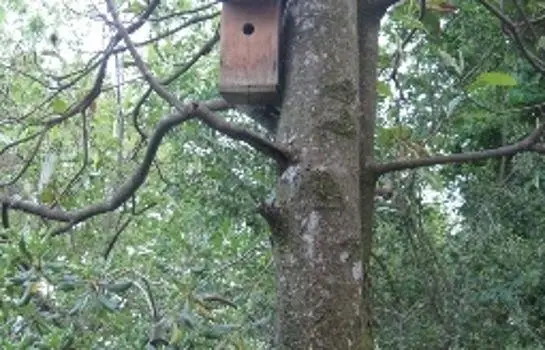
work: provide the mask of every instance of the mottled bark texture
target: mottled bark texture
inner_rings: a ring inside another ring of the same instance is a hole
[[[307,0],[292,2],[287,59],[287,72],[282,114],[276,140],[296,155],[297,161],[282,171],[278,178],[274,217],[271,221],[273,249],[277,272],[277,325],[275,349],[371,349],[373,344],[370,328],[370,313],[367,289],[369,285],[365,278],[370,252],[373,203],[374,175],[367,170],[365,163],[372,155],[375,100],[359,104],[360,99],[375,98],[376,38],[380,15],[373,18],[374,24],[362,25],[359,30],[375,30],[358,41],[358,18],[356,0]],[[372,51],[369,60],[358,57],[358,50],[364,47]],[[359,79],[360,73],[368,74],[370,79]]]

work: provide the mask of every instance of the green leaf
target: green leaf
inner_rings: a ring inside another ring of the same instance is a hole
[[[83,309],[86,305],[89,299],[89,295],[86,291],[77,299],[74,305],[68,312],[69,315],[74,315]]]
[[[22,295],[19,299],[15,301],[15,304],[19,307],[23,306],[28,304],[31,298],[32,294],[35,284],[33,283],[28,283],[25,287],[24,291]]]
[[[47,204],[51,204],[55,202],[57,196],[57,192],[53,186],[48,185],[44,188],[43,188],[39,194],[39,198],[42,203]]]
[[[537,50],[544,50],[545,48],[545,36],[541,36],[538,41],[536,47]]]
[[[126,291],[132,287],[133,285],[132,281],[127,281],[125,282],[121,282],[109,284],[104,286],[104,288],[111,292],[118,293],[122,293]]]
[[[65,100],[58,98],[57,98],[52,101],[51,106],[54,112],[54,113],[61,114],[65,112],[67,108],[67,103]]]
[[[33,257],[29,250],[28,251],[27,243],[23,237],[22,235],[18,243],[19,250],[25,257],[27,261],[27,262],[31,263],[33,261]]]
[[[392,93],[390,88],[388,84],[386,82],[382,81],[379,80],[377,86],[377,92],[379,96],[384,97],[392,97]]]
[[[138,1],[134,1],[130,3],[125,12],[132,14],[138,14],[145,10],[146,9],[146,5],[142,2]]]
[[[66,280],[61,282],[55,287],[60,291],[72,291],[76,289],[78,283],[76,281],[70,280]]]
[[[420,21],[412,16],[402,16],[399,18],[406,29],[424,29],[424,24]]]
[[[230,324],[219,324],[208,328],[204,330],[202,334],[205,338],[212,339],[218,339],[227,334],[238,328],[238,326]]]
[[[119,304],[115,301],[109,298],[102,294],[99,294],[97,297],[98,302],[107,310],[111,312],[115,312],[119,310],[118,309]]]
[[[502,86],[506,87],[515,86],[518,84],[516,79],[511,75],[507,73],[501,72],[486,72],[480,74],[470,86],[469,89],[472,90],[478,87],[485,86]]]

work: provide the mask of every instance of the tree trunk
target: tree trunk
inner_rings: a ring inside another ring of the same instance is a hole
[[[358,16],[358,74],[359,78],[358,87],[358,99],[360,103],[359,111],[360,133],[359,141],[360,157],[360,199],[361,241],[363,252],[362,260],[363,264],[363,280],[361,300],[362,320],[363,327],[361,349],[374,349],[371,321],[371,286],[369,276],[369,270],[371,254],[374,212],[374,201],[377,176],[367,166],[368,162],[372,161],[374,156],[374,139],[376,124],[377,84],[378,36],[380,25],[380,21],[384,13],[381,9],[371,11],[360,4]]]
[[[367,290],[369,283],[364,278],[369,261],[373,207],[374,175],[368,172],[362,162],[372,156],[375,100],[360,104],[359,100],[375,96],[376,47],[372,48],[371,61],[358,59],[358,51],[370,43],[376,45],[378,22],[374,33],[358,41],[356,0],[307,0],[294,2],[291,11],[293,20],[288,29],[289,38],[285,94],[277,140],[292,151],[298,159],[279,175],[274,211],[271,219],[273,248],[277,279],[277,325],[275,349],[371,349],[373,344],[370,328],[370,310]],[[359,78],[360,73],[370,74],[370,85],[364,87],[365,81]]]

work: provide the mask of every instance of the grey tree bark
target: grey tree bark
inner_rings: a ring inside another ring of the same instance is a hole
[[[307,0],[292,2],[287,59],[287,72],[281,117],[276,140],[296,155],[296,161],[280,171],[277,183],[276,200],[268,210],[271,227],[277,278],[277,325],[275,349],[373,349],[373,343],[367,273],[371,249],[373,206],[376,175],[367,165],[372,159],[376,96],[376,82],[377,42],[380,19],[384,11],[364,6],[361,0]]]

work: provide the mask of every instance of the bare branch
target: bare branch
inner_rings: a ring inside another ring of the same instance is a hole
[[[70,107],[58,117],[45,121],[44,124],[48,127],[62,123],[65,120],[79,113],[83,113],[95,100],[100,94],[102,90],[102,87],[106,73],[107,65],[111,53],[107,53],[101,62],[99,70],[95,79],[95,83],[91,89],[81,101]]]
[[[135,64],[143,76],[145,80],[149,83],[151,88],[162,98],[177,109],[179,112],[183,113],[186,107],[156,79],[148,68],[146,64],[138,53],[132,41],[129,36],[129,33],[126,28],[122,25],[118,14],[114,4],[113,4],[112,0],[106,0],[107,4],[108,10],[112,16],[114,24],[119,34],[123,39],[133,59],[135,60]]]
[[[199,59],[211,52],[211,51],[214,46],[219,40],[219,32],[216,30],[214,36],[208,40],[198,52],[187,62],[178,69],[170,76],[160,82],[163,85],[169,85],[185,73],[198,62]],[[131,113],[132,117],[133,125],[142,138],[146,140],[147,136],[140,126],[138,122],[138,118],[140,111],[141,106],[143,105],[147,98],[151,95],[152,89],[148,87],[148,89],[140,98],[135,105]],[[225,108],[227,110],[227,104]]]
[[[290,160],[289,154],[273,143],[250,131],[231,125],[217,117],[208,109],[204,106],[194,105],[195,116],[196,116],[209,126],[236,140],[240,140],[249,144],[259,151],[275,159],[279,164],[284,165]],[[158,80],[148,68],[146,64],[138,53],[127,31],[122,25],[112,0],[107,0],[108,10],[112,14],[114,24],[120,33],[139,70],[150,85],[151,89],[171,105],[175,107],[180,113],[186,108],[179,99],[169,92],[167,88]]]
[[[543,133],[545,129],[545,123],[542,124],[524,139],[516,143],[498,148],[478,151],[447,155],[439,155],[414,159],[400,159],[395,161],[383,163],[371,163],[367,165],[379,175],[390,172],[412,169],[428,166],[448,164],[454,164],[477,161],[487,159],[513,155],[518,153],[532,151],[538,152],[545,151],[545,147],[536,144]]]
[[[248,144],[260,152],[274,159],[282,166],[290,162],[292,157],[287,150],[283,149],[276,144],[262,137],[258,134],[240,127],[228,123],[214,114],[210,109],[203,105],[197,106],[196,113],[197,117],[204,123],[213,129],[236,140],[242,141]]]
[[[180,11],[171,13],[167,15],[160,17],[156,17],[150,18],[150,22],[162,22],[171,19],[175,17],[181,17],[199,12],[204,11],[211,8],[217,4],[219,2],[216,0],[211,2],[189,10]]]
[[[64,197],[68,193],[72,190],[72,186],[80,179],[87,167],[89,163],[89,135],[87,122],[89,118],[85,112],[81,113],[82,119],[82,140],[83,157],[82,164],[78,171],[74,175],[68,182],[60,194],[51,205],[52,207],[58,205],[58,200]]]
[[[213,13],[204,15],[192,18],[186,21],[174,28],[170,29],[151,38],[140,42],[134,43],[134,47],[139,47],[147,45],[158,41],[174,34],[192,25],[209,20],[215,18],[219,16],[220,12],[215,12]],[[126,51],[129,48],[125,46],[126,47],[120,47],[115,49],[114,52],[115,53]]]
[[[32,150],[27,160],[25,161],[23,166],[17,174],[9,180],[5,182],[0,182],[0,188],[10,186],[16,183],[26,172],[32,163],[36,156],[47,133],[48,129],[43,129],[39,134],[34,134],[39,136],[38,140]]]
[[[517,46],[521,51],[523,55],[526,59],[536,70],[542,74],[545,74],[545,62],[532,53],[525,45],[515,24],[498,9],[489,3],[485,0],[478,0],[486,9],[499,19],[501,20],[513,37]]]
[[[131,217],[127,218],[123,223],[119,224],[119,221],[116,231],[107,246],[103,254],[104,260],[108,260],[110,254],[118,240],[121,234],[128,226],[134,219],[136,217],[140,215],[146,211],[157,205],[158,204],[153,202],[147,205],[143,208],[137,211],[136,211],[134,207],[132,209],[133,212]]]
[[[150,138],[143,160],[132,175],[124,182],[110,198],[98,203],[79,210],[72,211],[68,211],[58,208],[51,208],[29,201],[2,196],[0,196],[0,202],[6,204],[12,209],[21,211],[39,216],[45,219],[69,223],[72,226],[94,216],[115,210],[131,197],[142,184],[144,183],[153,160],[156,154],[162,139],[169,130],[191,118],[192,107],[188,106],[183,113],[179,113],[163,119],[158,124],[154,132]]]
[[[0,195],[0,203],[12,209],[36,215],[41,218],[68,223],[65,227],[55,232],[56,235],[65,232],[76,224],[100,214],[115,210],[134,195],[137,190],[145,181],[158,149],[165,134],[174,127],[192,118],[198,118],[211,127],[237,140],[245,141],[259,151],[274,158],[281,163],[285,163],[290,159],[288,153],[269,141],[262,138],[257,134],[229,124],[215,115],[213,111],[230,107],[223,99],[219,99],[201,103],[195,102],[184,104],[167,90],[151,73],[142,59],[138,54],[129,37],[128,31],[120,24],[119,18],[113,7],[112,2],[108,0],[108,6],[120,34],[131,53],[140,71],[153,90],[166,101],[177,109],[177,113],[160,121],[151,136],[142,161],[134,172],[117,190],[112,196],[103,201],[78,210],[68,211],[58,207],[52,208],[30,201],[17,199]]]
[[[545,154],[545,144],[534,144],[533,146],[532,144],[531,150],[537,153],[541,154]]]
[[[1,149],[0,150],[0,155],[4,154],[6,152],[10,149],[16,147],[20,145],[28,142],[38,137],[39,137],[49,129],[45,128],[43,129],[23,138],[19,139],[8,144]]]
[[[239,128],[231,126],[214,115],[212,111],[225,108],[228,104],[222,99],[217,99],[206,102],[193,102],[186,105],[181,105],[181,112],[161,120],[150,137],[144,158],[132,175],[122,184],[112,196],[103,201],[78,210],[69,211],[58,208],[52,208],[30,201],[0,195],[0,203],[10,208],[38,216],[42,218],[67,223],[67,225],[54,233],[59,234],[65,232],[75,225],[97,215],[113,211],[130,199],[145,181],[162,140],[166,133],[176,126],[192,118],[198,117],[224,133],[236,139],[245,141],[267,154],[279,159],[287,159],[286,153],[268,141],[260,139],[257,135]]]

